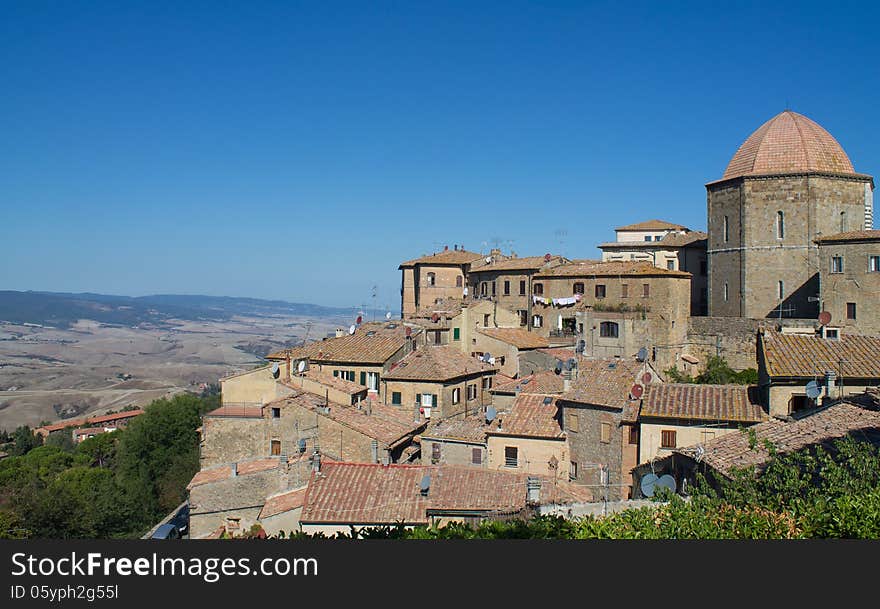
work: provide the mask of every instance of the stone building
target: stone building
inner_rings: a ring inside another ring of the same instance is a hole
[[[522,354],[541,348],[546,348],[550,346],[548,339],[538,334],[519,327],[485,327],[477,330],[472,336],[472,341],[469,346],[471,355],[479,357],[488,353],[499,367],[500,373],[510,377],[515,377],[520,374],[519,359]]]
[[[785,416],[814,407],[818,404],[863,392],[868,388],[880,386],[880,337],[842,334],[836,338],[824,337],[820,335],[804,335],[767,331],[758,331],[757,346],[759,385],[759,399],[771,416]],[[817,383],[824,394],[814,399],[807,396],[807,385],[812,381]]]
[[[709,315],[752,318],[775,317],[817,318],[820,263],[815,239],[841,232],[868,229],[873,225],[873,180],[871,176],[857,173],[842,147],[826,130],[805,116],[786,110],[764,123],[739,147],[720,180],[707,183],[709,288]]]
[[[485,416],[481,413],[471,416],[446,419],[431,424],[421,436],[420,440],[421,450],[421,464],[426,465],[468,465],[486,468],[488,447],[486,434],[487,430],[497,426],[497,419],[488,422]]]
[[[846,332],[880,336],[880,266],[880,229],[848,232],[822,237],[816,240],[819,252],[820,284],[820,302],[824,311],[830,313],[831,321],[828,325]]]
[[[463,353],[455,347],[426,345],[411,353],[400,361],[384,376],[382,393],[384,397],[383,403],[411,416],[413,412],[423,412],[426,418],[441,419],[459,415],[466,416],[480,412],[491,402],[490,388],[498,367]]]
[[[415,314],[423,306],[430,306],[437,302],[451,298],[458,299],[466,296],[466,279],[468,270],[472,262],[483,259],[483,254],[467,251],[456,245],[451,251],[447,246],[443,251],[404,262],[400,264],[399,269],[402,273],[401,284],[401,311],[404,319]]]
[[[493,396],[493,407],[500,412],[510,409],[519,395],[530,394],[553,395],[561,394],[565,391],[566,379],[562,374],[557,374],[553,368],[560,361],[567,361],[575,357],[573,350],[569,356],[561,360],[554,358],[549,361],[546,369],[503,382],[498,382],[490,391]],[[570,373],[567,379],[570,380]]]
[[[562,407],[564,428],[567,436],[570,457],[569,466],[569,479],[574,483],[588,486],[597,500],[604,499],[611,501],[629,498],[631,490],[631,470],[638,463],[639,431],[637,423],[640,396],[633,395],[633,387],[638,385],[643,392],[645,386],[661,381],[648,362],[639,362],[631,358],[587,359],[581,358],[578,364],[577,377],[571,381],[571,389],[558,398],[557,403]]]
[[[413,316],[406,318],[406,322],[416,325],[422,329],[420,344],[457,346],[463,353],[472,353],[475,333],[483,328],[502,327],[518,327],[520,318],[517,314],[489,299],[476,299],[469,297],[465,299],[447,299],[430,306],[424,306]]]
[[[616,228],[616,241],[599,244],[603,261],[647,261],[660,268],[690,272],[692,276],[691,287],[691,315],[706,315],[708,308],[707,233],[691,230],[686,227],[659,220],[650,220],[645,222]]]

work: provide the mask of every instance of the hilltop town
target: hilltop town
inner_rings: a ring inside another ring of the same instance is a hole
[[[699,471],[721,479],[738,465],[760,465],[771,457],[739,430],[775,441],[774,452],[792,451],[859,433],[876,444],[880,421],[880,309],[880,231],[873,230],[873,177],[856,171],[840,144],[811,118],[786,110],[757,128],[736,151],[724,172],[707,183],[707,233],[658,218],[616,228],[614,239],[599,245],[601,259],[568,258],[554,252],[475,252],[460,243],[401,262],[401,318],[367,323],[358,317],[325,339],[270,352],[265,366],[221,379],[221,407],[202,416],[199,471],[189,484],[190,536],[200,538],[240,535],[257,528],[270,535],[294,532],[330,534],[373,525],[442,525],[551,513],[568,517],[627,509],[651,498],[660,487],[683,493]]]

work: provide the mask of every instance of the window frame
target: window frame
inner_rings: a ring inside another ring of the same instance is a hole
[[[677,430],[661,430],[661,441],[660,448],[665,449],[673,449],[677,447]],[[668,438],[671,438],[671,444],[669,444]]]
[[[835,274],[840,274],[844,272],[844,258],[841,254],[840,256],[831,256],[831,266],[830,273]]]
[[[518,446],[504,446],[504,458],[505,462],[504,467],[515,468],[519,468],[518,450]]]
[[[609,321],[604,321],[599,324],[600,334],[599,333],[600,338],[619,338],[619,325],[617,322]]]

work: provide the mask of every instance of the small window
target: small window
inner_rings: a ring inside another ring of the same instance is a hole
[[[628,284],[622,284],[621,287],[621,297],[624,298],[628,298]]]
[[[577,462],[571,460],[570,464],[569,479],[572,480],[576,480],[577,478],[577,472],[578,468],[577,466]]]
[[[526,310],[517,310],[517,312],[519,316],[520,326],[526,326],[528,323],[528,311]]]
[[[836,328],[827,328],[827,327],[823,329],[823,334],[824,338],[829,339],[835,340],[839,338],[839,330]]]
[[[785,235],[784,212],[778,210],[776,220],[776,235],[777,239],[783,239]]]
[[[496,294],[496,283],[497,282],[493,281],[491,283],[491,290],[492,296],[495,296]]]
[[[441,459],[441,444],[436,442],[432,443],[432,461],[436,463]]]
[[[272,419],[276,419],[280,418],[280,408],[276,407],[271,408]]]
[[[472,400],[476,399],[477,395],[477,386],[476,384],[472,384],[467,386],[468,394],[467,398],[468,400]]]
[[[709,441],[715,438],[715,432],[713,431],[702,431],[701,434],[701,442],[704,443]]]
[[[526,281],[522,280],[521,280],[519,284],[519,291],[520,295],[526,295]]]
[[[483,325],[484,327],[488,327],[490,323],[491,314],[484,314],[483,319]]]
[[[270,454],[273,456],[277,456],[281,454],[281,440],[271,440],[270,445]]]
[[[460,402],[460,388],[454,388],[452,392],[452,404],[459,404]]]
[[[648,235],[649,236],[644,236],[644,241],[647,242],[653,241],[652,240],[652,236]]]
[[[868,268],[869,272],[880,272],[880,255],[869,255],[869,261]]]
[[[543,295],[543,284],[541,283],[534,283],[533,286],[533,294],[536,295]]]
[[[542,327],[543,323],[543,319],[541,315],[534,315],[533,318],[533,327],[538,328]]]
[[[729,239],[729,220],[728,216],[724,216],[723,221],[723,241],[728,243]]]
[[[723,298],[725,302],[729,302],[729,286],[727,282],[725,282],[723,288]]]
[[[462,287],[463,283],[463,277],[459,275],[459,276],[456,277],[456,287]]]
[[[488,286],[487,282],[483,281],[485,282],[481,282],[480,287],[480,292],[482,296],[486,296],[488,289],[487,291]]]
[[[573,284],[573,293],[576,294],[584,294],[584,284],[580,282],[578,282]]]
[[[646,298],[650,296],[650,284],[645,283],[647,284],[643,284],[643,292],[642,297]]]
[[[482,465],[482,449],[478,448],[472,448],[472,465]]]
[[[427,274],[427,285],[430,286],[434,286],[435,284],[436,278],[435,273],[431,272],[430,272],[428,273]]]
[[[856,303],[848,302],[846,305],[846,315],[848,320],[856,320]]]
[[[505,467],[518,467],[518,448],[509,446],[505,448]]]
[[[606,294],[606,286],[602,284],[597,284],[595,287],[595,297],[598,298],[605,298]]]
[[[510,295],[510,282],[509,280],[505,280],[503,285],[504,289],[503,293],[505,294],[503,295]]]
[[[840,232],[846,232],[846,228],[847,224],[846,219],[846,213],[845,211],[841,211],[839,215],[840,225]]]
[[[673,430],[662,430],[661,433],[661,448],[675,448],[677,445],[676,440],[676,436],[677,432]]]
[[[667,269],[670,270],[675,270],[675,261],[673,260],[667,260]]]
[[[639,442],[639,428],[634,426],[629,427],[628,442],[631,445],[637,445]]]
[[[600,422],[600,439],[602,443],[610,443],[611,439],[611,424],[607,422]]]
[[[777,284],[777,287],[778,299],[782,300],[784,297],[784,282],[780,279]]]
[[[402,402],[401,396],[401,392],[395,391],[396,392],[392,392],[392,404],[395,405],[400,405]]]
[[[619,325],[615,322],[600,322],[600,337],[613,338],[618,338],[619,334]]]
[[[490,389],[492,386],[492,377],[486,376],[488,377],[483,377],[482,382],[482,388],[485,389]]]
[[[460,339],[460,328],[455,327],[457,328],[453,328],[453,340],[455,341],[459,341]]]
[[[568,430],[574,432],[579,432],[579,418],[576,413],[572,413],[567,417],[568,423]]]
[[[844,269],[843,258],[842,256],[833,256],[831,259],[831,273],[842,273]]]

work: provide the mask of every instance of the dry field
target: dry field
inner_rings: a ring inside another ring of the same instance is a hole
[[[82,320],[67,330],[0,323],[0,429],[12,430],[22,424],[35,426],[44,421],[54,421],[84,413],[97,414],[131,405],[142,406],[157,398],[188,390],[197,392],[201,383],[216,383],[221,377],[257,366],[263,361],[261,355],[271,350],[300,343],[308,332],[309,340],[323,337],[336,327],[332,320],[298,317],[240,317],[225,321],[174,321],[163,327],[119,327]]]

